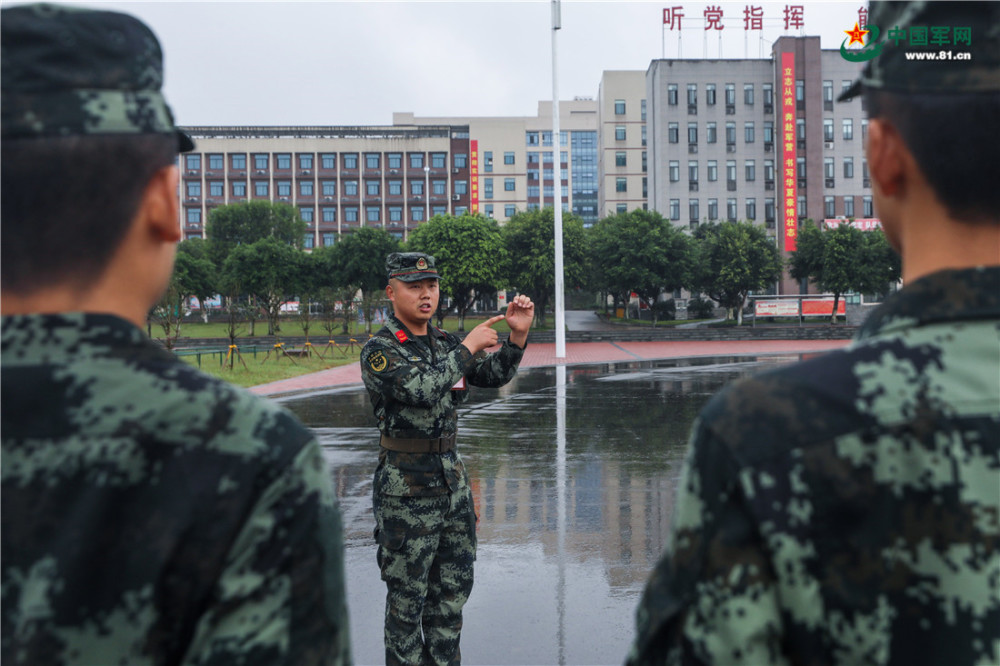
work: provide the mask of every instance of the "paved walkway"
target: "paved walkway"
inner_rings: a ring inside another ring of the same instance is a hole
[[[849,344],[850,340],[754,340],[732,341],[675,341],[566,343],[566,359],[556,359],[554,343],[531,344],[529,336],[529,344],[521,363],[521,368],[547,366],[639,361],[705,356],[817,353],[842,348]],[[262,395],[274,395],[362,384],[359,363],[352,364],[253,387],[250,391]]]

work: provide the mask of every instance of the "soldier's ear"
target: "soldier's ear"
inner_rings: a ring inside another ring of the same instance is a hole
[[[390,301],[394,301],[394,294],[392,285],[390,280],[385,289],[386,296]]]

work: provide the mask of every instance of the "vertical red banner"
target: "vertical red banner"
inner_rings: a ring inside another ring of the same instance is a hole
[[[471,140],[470,143],[470,195],[471,199],[470,206],[470,212],[476,215],[479,211],[479,193],[478,170],[478,140]]]
[[[782,160],[781,177],[783,196],[783,223],[784,251],[788,252],[796,250],[797,228],[797,189],[796,156],[796,113],[794,59],[794,53],[785,52],[781,54],[781,92],[782,98],[780,132],[782,148]]]

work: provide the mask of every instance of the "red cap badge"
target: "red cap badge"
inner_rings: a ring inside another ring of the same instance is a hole
[[[403,330],[399,330],[394,334],[400,343],[404,343],[408,341],[408,337]]]

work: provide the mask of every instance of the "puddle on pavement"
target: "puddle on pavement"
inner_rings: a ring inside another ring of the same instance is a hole
[[[475,588],[465,610],[462,650],[464,664],[622,664],[633,634],[635,608],[647,575],[662,551],[690,425],[703,404],[724,385],[740,377],[799,359],[798,355],[777,356],[708,358],[527,369],[501,389],[475,389],[459,415],[459,448],[467,466],[480,519]],[[371,505],[371,478],[376,462],[378,437],[367,393],[357,387],[313,394],[280,401],[314,429],[330,465],[344,520],[347,576],[354,657],[357,664],[384,664],[382,634],[385,589],[376,566]]]

